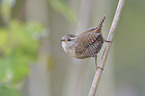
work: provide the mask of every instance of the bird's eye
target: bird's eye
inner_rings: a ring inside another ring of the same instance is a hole
[[[68,39],[68,41],[71,41],[71,39]]]

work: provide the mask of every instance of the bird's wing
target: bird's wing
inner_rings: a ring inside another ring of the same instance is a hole
[[[93,46],[94,42],[95,42],[99,39],[97,38],[102,34],[100,33],[91,32],[87,32],[85,33],[79,35],[81,36],[78,36],[78,40],[77,45],[75,49],[76,49],[76,53],[80,53],[80,54],[86,51],[86,49],[88,49],[92,44]]]

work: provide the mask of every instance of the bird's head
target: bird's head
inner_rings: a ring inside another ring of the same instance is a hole
[[[72,34],[66,34],[68,35],[64,35],[61,40],[63,46],[65,43],[65,46],[69,47],[73,46],[76,41],[77,37],[76,35]]]

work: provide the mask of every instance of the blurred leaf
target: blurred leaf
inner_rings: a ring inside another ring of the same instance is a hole
[[[24,64],[29,62],[22,61],[21,58],[11,57],[4,57],[6,58],[1,58],[0,61],[0,80],[3,85],[9,85],[15,82],[17,82],[22,79],[27,75],[28,75],[29,71],[29,69],[28,64]]]
[[[42,36],[44,31],[44,27],[39,23],[33,22],[22,23],[16,20],[12,20],[9,25],[9,27],[8,29],[4,28],[0,28],[0,82],[4,85],[13,85],[13,84],[18,82],[28,75],[29,71],[29,64],[34,61],[37,60],[40,41],[39,41],[41,36]]]
[[[10,88],[4,87],[0,87],[0,96],[21,96],[19,92],[17,90]]]
[[[69,7],[65,2],[58,0],[48,0],[50,5],[56,10],[60,12],[68,18],[68,20],[69,20],[74,24],[76,25],[77,23],[77,18],[75,14]]]
[[[3,28],[1,28],[0,31],[0,46],[4,46],[4,45],[6,42],[6,38],[8,34],[7,35],[7,30]]]

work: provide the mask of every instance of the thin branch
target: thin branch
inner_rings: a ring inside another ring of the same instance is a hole
[[[119,21],[121,12],[124,4],[125,0],[119,0],[119,1],[116,11],[112,24],[109,32],[107,40],[112,41],[114,36],[115,31],[117,27],[118,21]],[[98,86],[102,73],[102,71],[99,67],[98,70],[97,70],[95,75],[94,78],[92,85],[90,89],[90,91],[88,95],[89,96],[95,96],[96,90]],[[100,60],[99,64],[101,68],[104,68],[107,57],[111,46],[111,43],[106,43],[105,46],[102,56]]]

